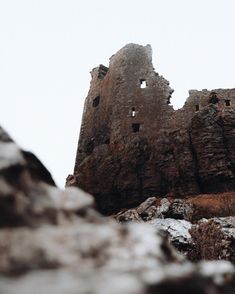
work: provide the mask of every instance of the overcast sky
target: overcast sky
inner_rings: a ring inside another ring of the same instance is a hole
[[[22,147],[35,153],[51,171],[57,183],[63,187],[67,175],[73,171],[74,162],[84,100],[89,88],[90,70],[101,63],[107,65],[110,56],[126,44],[132,42],[144,45],[151,44],[153,51],[153,63],[156,70],[168,80],[175,91],[172,102],[175,108],[181,107],[188,96],[188,89],[235,88],[235,0],[92,0],[0,0],[0,123]]]

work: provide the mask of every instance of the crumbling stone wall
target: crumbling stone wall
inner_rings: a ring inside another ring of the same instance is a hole
[[[109,70],[107,67],[103,75],[98,74],[105,67],[101,66],[96,68],[91,72],[92,78],[90,89],[87,97],[85,103],[77,155],[75,170],[85,157],[91,153],[95,146],[113,143],[122,140],[123,137],[135,136],[137,132],[150,136],[157,133],[164,125],[167,126],[167,118],[174,114],[173,107],[169,105],[171,95],[173,91],[169,86],[169,82],[155,72],[153,68],[151,46],[141,46],[133,44],[129,44],[123,48],[110,58]]]
[[[169,131],[183,129],[187,127],[195,113],[203,109],[210,103],[215,104],[222,113],[225,111],[235,107],[235,89],[219,89],[210,91],[206,90],[199,91],[195,90],[189,91],[189,97],[181,110],[174,111],[170,103],[170,99],[173,92],[169,85],[168,81],[154,71],[152,63],[152,51],[150,45],[144,46],[133,44],[128,44],[111,57],[109,68],[102,65],[92,70],[91,74],[92,78],[89,92],[85,102],[84,110],[77,153],[75,168],[75,173],[79,165],[86,156],[90,154],[96,146],[118,142],[124,137],[132,137],[138,134],[147,137],[154,137],[161,131]]]
[[[230,110],[235,108],[235,89],[219,89],[211,90],[203,89],[202,91],[194,90],[189,90],[189,96],[185,103],[183,107],[175,112],[172,121],[172,127],[179,129],[186,128],[195,114],[196,113],[202,110],[210,104],[214,104],[220,112],[220,115],[223,116]]]
[[[206,90],[199,91],[193,90],[189,91],[189,97],[182,108],[175,111],[170,104],[171,95],[173,91],[166,80],[155,71],[152,64],[152,54],[150,45],[144,46],[129,43],[110,58],[109,68],[102,65],[92,71],[91,86],[85,104],[74,172],[73,176],[68,177],[67,185],[75,185],[94,195],[100,210],[106,212],[136,205],[152,196],[164,196],[170,194],[179,197],[204,193],[214,193],[235,190],[235,89],[219,89],[210,91]]]

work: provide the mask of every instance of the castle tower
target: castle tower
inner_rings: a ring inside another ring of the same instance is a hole
[[[67,185],[75,185],[95,196],[97,207],[103,212],[109,214],[122,208],[133,207],[149,197],[172,195],[179,197],[198,194],[233,190],[235,186],[235,131],[234,127],[235,113],[235,89],[195,90],[189,91],[189,96],[183,107],[175,111],[170,104],[170,98],[173,91],[169,86],[169,82],[155,72],[152,63],[152,54],[150,45],[144,46],[129,44],[110,58],[109,68],[101,65],[91,71],[92,78],[90,89],[85,104],[77,152],[74,174],[67,177]]]
[[[110,59],[109,69],[102,65],[92,70],[91,74],[92,78],[89,92],[85,102],[84,110],[77,153],[75,168],[75,174],[78,166],[87,155],[91,154],[94,148],[103,144],[112,144],[116,142],[120,142],[123,138],[132,136],[141,135],[149,137],[157,134],[160,129],[168,128],[170,121],[164,119],[174,113],[173,109],[170,105],[170,98],[173,91],[169,86],[169,82],[155,72],[152,63],[152,50],[150,45],[144,46],[133,44],[128,44],[114,55]]]

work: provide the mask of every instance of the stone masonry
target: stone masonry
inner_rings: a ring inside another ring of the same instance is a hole
[[[74,175],[68,177],[67,184],[78,186],[95,196],[99,209],[106,213],[125,207],[131,207],[152,196],[162,196],[172,194],[178,197],[182,197],[204,193],[227,191],[235,189],[235,109],[235,89],[195,90],[189,91],[189,97],[182,108],[178,110],[174,110],[170,103],[172,91],[167,80],[155,72],[152,63],[152,51],[150,45],[144,46],[133,44],[128,44],[110,58],[109,68],[101,65],[91,71],[92,78],[90,89],[85,103],[74,171]]]

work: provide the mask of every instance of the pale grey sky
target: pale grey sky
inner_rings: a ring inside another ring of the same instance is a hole
[[[67,175],[72,172],[73,168],[83,106],[90,82],[90,70],[101,63],[108,65],[108,58],[127,43],[151,44],[153,51],[153,63],[156,70],[170,81],[171,88],[176,89],[171,103],[177,108],[182,106],[190,89],[235,88],[235,0],[229,0],[83,0],[0,0],[0,123],[22,147],[35,153],[49,169],[59,185],[63,186]]]

